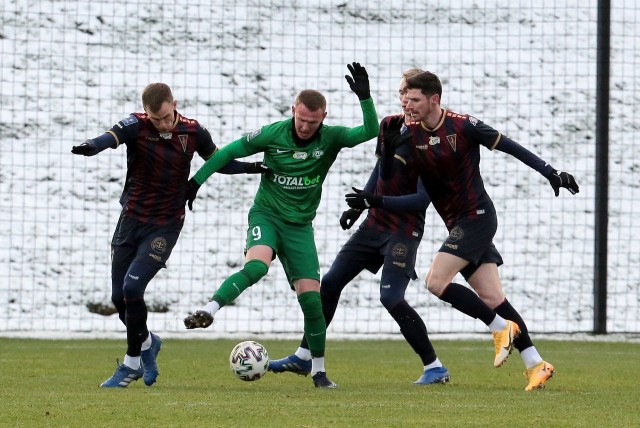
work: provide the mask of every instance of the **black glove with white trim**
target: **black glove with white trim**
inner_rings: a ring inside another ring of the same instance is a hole
[[[546,177],[549,181],[554,191],[556,197],[559,197],[559,188],[565,188],[574,195],[579,192],[579,187],[577,183],[572,175],[566,172],[560,171],[554,169],[550,175]]]
[[[350,193],[345,195],[345,199],[349,207],[362,210],[377,207],[381,207],[383,203],[383,197],[380,195],[376,195],[372,193],[368,192],[352,187],[352,188],[355,193]]]

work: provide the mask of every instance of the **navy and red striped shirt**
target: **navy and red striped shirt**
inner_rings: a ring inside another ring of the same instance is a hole
[[[169,133],[161,133],[153,126],[146,113],[133,113],[113,126],[107,133],[115,137],[116,145],[126,144],[127,148],[127,173],[123,192],[120,199],[124,215],[132,217],[146,223],[159,224],[182,222],[185,215],[185,197],[191,162],[196,152],[204,159],[208,158],[217,150],[210,133],[195,120],[187,118],[175,111],[175,126]]]
[[[415,174],[402,158],[409,157],[411,148],[407,145],[397,148],[393,167],[394,175],[387,180],[380,178],[378,163],[370,180],[375,180],[375,189],[374,193],[385,197],[384,207],[369,209],[366,219],[362,222],[361,227],[374,229],[382,233],[401,234],[407,237],[421,239],[424,231],[425,211],[429,204],[429,199]],[[387,116],[381,123],[381,131],[378,138],[376,149],[376,156],[381,157],[381,145],[384,138],[383,128],[384,123],[389,121],[395,116]],[[393,205],[389,197],[405,196],[412,197],[411,202],[407,199],[393,198]],[[417,209],[407,210],[407,204],[412,205]]]
[[[503,137],[499,132],[473,117],[444,110],[440,120],[433,129],[428,129],[421,123],[409,124],[409,129],[413,134],[413,152],[411,158],[412,168],[420,176],[434,206],[449,230],[462,218],[472,218],[484,213],[495,212],[493,204],[485,189],[480,172],[480,145],[493,150]]]

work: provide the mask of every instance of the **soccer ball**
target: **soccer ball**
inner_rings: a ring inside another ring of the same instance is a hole
[[[265,347],[259,343],[254,341],[244,341],[236,345],[231,352],[229,359],[230,367],[235,376],[244,381],[254,381],[263,377],[267,372],[269,364],[269,356]]]

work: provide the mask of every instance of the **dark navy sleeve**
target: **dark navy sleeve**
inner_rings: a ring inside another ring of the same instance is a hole
[[[108,148],[117,148],[116,140],[114,135],[107,132],[97,137],[87,141],[93,149],[94,151],[91,156],[95,155],[103,151]]]
[[[377,181],[379,176],[379,167],[380,163],[381,162],[377,161],[372,172],[371,173],[367,182],[364,188],[364,192],[374,193],[376,188]]]
[[[130,114],[129,116],[123,119],[113,126],[107,133],[113,135],[116,141],[116,147],[122,144],[132,144],[136,141],[140,127],[140,123],[138,117],[134,114]]]
[[[501,137],[501,133],[473,116],[468,116],[463,125],[465,133],[473,136],[473,140],[486,147],[490,150],[494,150]]]
[[[227,175],[242,174],[247,173],[247,166],[254,164],[252,163],[245,162],[233,160],[227,164],[216,172]]]
[[[398,212],[415,211],[422,211],[426,210],[430,203],[430,199],[426,190],[421,180],[419,178],[417,185],[417,193],[398,196],[383,196],[383,207],[386,209]]]
[[[552,166],[548,164],[536,155],[506,136],[502,135],[498,143],[495,147],[496,150],[506,153],[516,158],[545,177],[549,177],[555,170]]]
[[[206,160],[212,156],[215,152],[217,148],[215,144],[213,143],[212,138],[209,132],[204,126],[198,125],[197,134],[197,146],[196,150],[200,157]]]

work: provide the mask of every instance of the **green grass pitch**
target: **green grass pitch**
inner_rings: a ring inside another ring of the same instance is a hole
[[[242,340],[185,340],[166,338],[158,360],[160,375],[156,384],[149,388],[140,380],[123,389],[101,389],[97,386],[114,372],[116,358],[122,359],[126,340],[52,340],[0,339],[0,426],[69,426],[88,427],[114,426],[205,427],[331,427],[550,426],[621,427],[640,426],[640,343],[583,342],[538,340],[536,344],[544,357],[556,366],[556,374],[542,391],[525,392],[524,366],[516,350],[502,368],[493,368],[493,346],[489,334],[486,340],[433,340],[439,357],[451,372],[452,382],[446,385],[417,386],[411,383],[421,375],[421,362],[405,342],[392,340],[328,341],[326,364],[330,378],[340,384],[337,390],[319,390],[314,388],[310,377],[269,373],[260,381],[244,382],[236,379],[229,369],[228,356],[234,344]],[[298,342],[246,337],[264,344],[273,359],[293,353]]]

